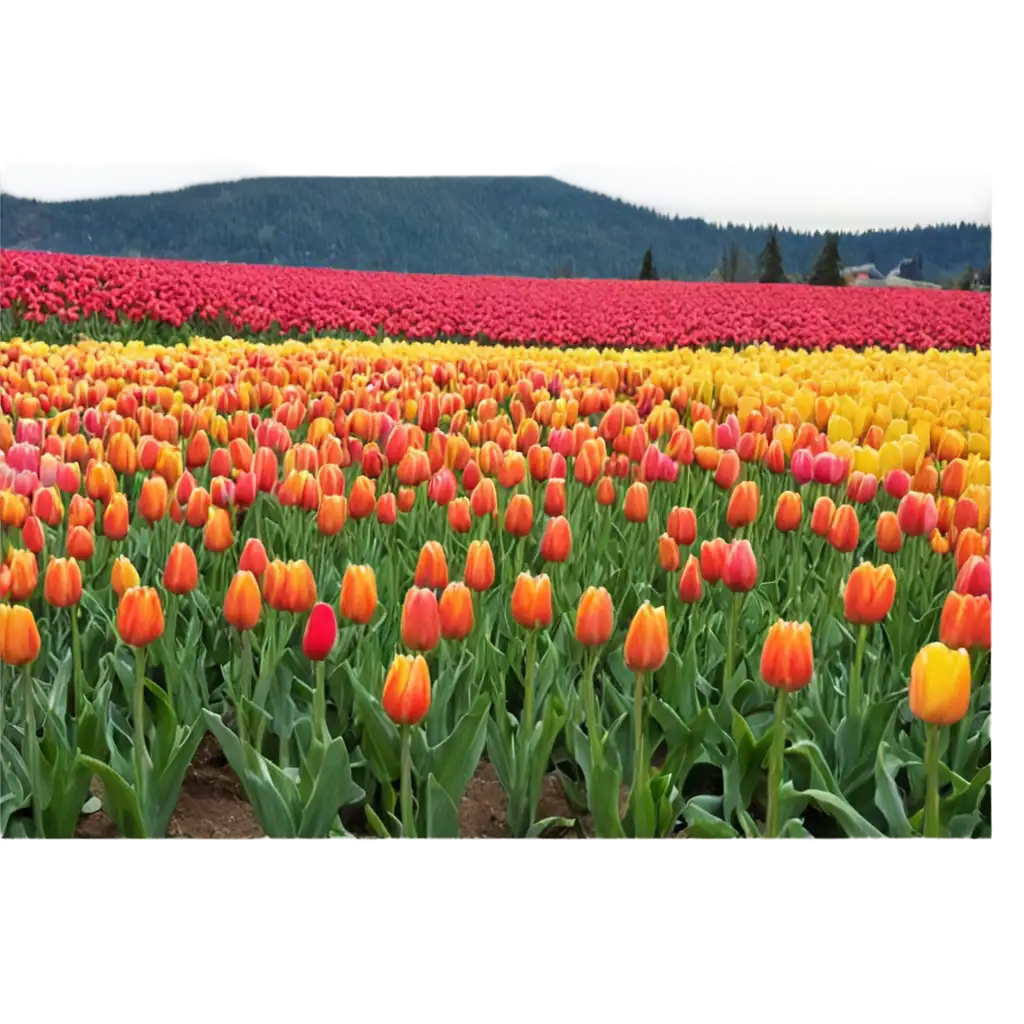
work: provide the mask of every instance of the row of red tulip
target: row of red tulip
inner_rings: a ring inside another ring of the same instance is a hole
[[[917,350],[990,346],[990,301],[988,293],[956,293],[911,289],[822,289],[809,286],[728,285],[602,280],[540,280],[509,278],[433,276],[79,256],[5,250],[0,253],[0,308],[14,310],[23,321],[42,324],[52,317],[71,324],[99,317],[113,324],[122,318],[179,328],[193,320],[228,326],[237,333],[263,333],[277,325],[282,332],[350,333],[422,339],[460,336],[506,343],[543,342],[562,346],[593,345],[615,348],[767,342],[783,349],[876,346]]]

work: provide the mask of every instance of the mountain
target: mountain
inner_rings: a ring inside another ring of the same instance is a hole
[[[252,178],[148,195],[46,203],[0,194],[0,246],[88,254],[435,273],[636,278],[646,250],[651,247],[656,271],[661,279],[704,280],[716,268],[728,243],[735,242],[753,259],[763,247],[766,229],[668,216],[546,177],[471,177],[319,178]],[[925,280],[961,274],[968,264],[983,267],[990,259],[991,227],[963,223],[840,235],[840,254],[844,265],[876,263],[884,274],[904,259],[919,256]],[[823,244],[823,234],[778,231],[786,272],[807,275]]]

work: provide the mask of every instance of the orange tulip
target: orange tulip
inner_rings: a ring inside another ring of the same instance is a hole
[[[744,539],[730,543],[722,568],[721,578],[726,587],[736,593],[746,593],[756,585],[758,574],[758,565],[750,542]]]
[[[34,554],[38,554],[45,547],[45,535],[40,520],[35,516],[27,516],[22,527],[22,540],[28,550]]]
[[[68,507],[67,524],[69,530],[77,525],[92,528],[95,522],[95,508],[91,501],[79,494],[73,494]]]
[[[791,532],[796,530],[800,527],[802,520],[802,499],[799,493],[792,491],[785,491],[780,494],[776,504],[775,519],[776,528],[781,532]]]
[[[527,573],[521,573],[517,579],[512,593],[511,604],[512,616],[519,625],[526,629],[545,628],[550,625],[552,617],[551,582],[545,573],[533,578]]]
[[[147,478],[143,483],[137,505],[139,512],[151,525],[163,519],[166,512],[169,492],[166,480],[161,476],[157,475]]]
[[[106,504],[117,489],[117,483],[113,469],[108,463],[102,463],[94,460],[90,462],[87,468],[85,480],[86,492],[89,498],[94,501],[99,501]]]
[[[429,711],[431,692],[431,683],[428,665],[422,656],[397,655],[387,673],[381,698],[381,705],[388,716],[396,725],[409,726],[416,725],[424,719]]]
[[[119,541],[124,539],[128,532],[130,519],[127,498],[123,493],[118,492],[113,494],[103,513],[102,522],[103,533],[106,538],[113,541]]]
[[[262,608],[262,602],[259,584],[254,574],[247,570],[239,570],[233,577],[226,594],[223,609],[225,618],[231,626],[240,631],[251,630],[259,620]]]
[[[467,533],[471,528],[470,503],[468,498],[460,497],[452,500],[447,507],[447,516],[449,525],[455,533]]]
[[[958,572],[972,555],[982,557],[986,554],[984,536],[975,529],[967,528],[961,531],[957,539],[955,550],[955,563]]]
[[[813,656],[810,624],[779,620],[769,630],[762,651],[760,666],[761,675],[766,684],[774,688],[779,688],[791,693],[808,685],[813,675]]]
[[[679,548],[675,540],[665,532],[660,537],[658,542],[659,562],[662,570],[668,573],[674,573],[679,567],[681,558]]]
[[[215,507],[210,509],[209,516],[204,529],[204,545],[207,550],[216,553],[223,552],[233,545],[234,539],[230,514],[226,509]]]
[[[298,614],[308,612],[317,601],[317,587],[311,570],[306,560],[301,560],[291,561],[284,565],[284,571],[274,591],[277,603],[265,592],[268,602],[276,611],[287,611]],[[268,579],[269,569],[273,566],[268,566]]]
[[[698,602],[702,595],[702,582],[699,562],[695,555],[690,554],[687,559],[680,577],[678,592],[680,599],[685,603],[690,604]]]
[[[371,621],[377,605],[378,599],[375,573],[370,565],[350,565],[346,569],[342,582],[339,606],[342,617],[356,624],[365,625]]]
[[[601,646],[608,642],[612,634],[614,626],[614,611],[611,597],[606,589],[591,586],[586,589],[580,600],[577,611],[575,635],[578,642],[586,646]]]
[[[119,601],[117,615],[117,628],[122,640],[133,647],[145,647],[160,637],[164,629],[164,620],[163,611],[158,592],[152,587],[133,586],[125,590]]]
[[[638,610],[631,622],[624,644],[623,655],[627,667],[634,673],[658,671],[668,657],[669,643],[666,613],[663,607],[654,608],[649,602],[645,602]]]
[[[856,625],[869,625],[882,621],[888,614],[893,604],[896,587],[896,577],[891,566],[887,564],[875,566],[868,562],[862,562],[851,573],[844,590],[844,614],[847,620]]]
[[[962,595],[952,590],[947,597],[941,614],[939,632],[940,641],[951,649],[975,647],[989,649],[991,645],[991,599],[987,596]]]
[[[92,532],[84,526],[76,526],[69,531],[66,542],[66,550],[68,555],[80,562],[87,562],[93,555],[95,548],[95,544]]]
[[[545,491],[544,511],[546,516],[553,517],[565,515],[566,503],[565,481],[561,479],[549,479]]]
[[[902,532],[896,514],[890,511],[883,511],[877,520],[875,537],[876,543],[880,550],[893,555],[901,549],[903,539]]]
[[[694,510],[690,508],[674,506],[668,516],[666,531],[678,545],[687,546],[693,543],[696,538],[697,528],[697,522]]]
[[[627,522],[641,523],[646,521],[649,509],[649,493],[646,483],[637,480],[627,490],[624,503],[624,512]]]
[[[497,494],[493,481],[488,478],[482,478],[473,489],[470,500],[473,515],[479,518],[496,513],[497,507]]]
[[[948,726],[960,721],[968,711],[970,698],[971,674],[969,655],[965,649],[951,649],[941,643],[932,643],[922,648],[912,664],[909,692],[910,710],[915,717],[931,725]]]
[[[329,536],[336,535],[343,527],[347,511],[347,500],[342,494],[333,495],[325,494],[321,500],[317,515],[317,524],[318,530],[322,535]]]
[[[373,481],[365,476],[359,475],[354,482],[348,500],[348,512],[354,520],[360,520],[372,514],[376,506],[375,485]]]
[[[615,502],[616,498],[615,486],[612,480],[609,476],[603,476],[598,483],[596,491],[596,499],[598,503],[603,506],[610,506]]]
[[[111,586],[118,598],[122,597],[127,590],[140,585],[140,579],[137,571],[129,559],[120,555],[113,564],[111,574]]]
[[[855,510],[852,505],[843,504],[836,511],[832,519],[828,533],[828,541],[837,551],[848,553],[855,550],[859,541],[859,521]]]
[[[812,532],[821,537],[827,537],[836,513],[836,507],[832,499],[826,496],[821,496],[815,502],[810,523]]]
[[[252,572],[257,578],[261,577],[266,570],[268,563],[268,557],[263,543],[257,538],[250,538],[246,543],[239,562],[239,569]]]
[[[493,585],[495,577],[495,566],[492,550],[488,542],[475,540],[470,543],[467,554],[464,575],[465,582],[473,591],[482,592],[488,589]]]
[[[556,563],[564,563],[569,557],[572,547],[572,533],[568,520],[563,516],[558,516],[547,520],[545,530],[540,549],[541,557],[545,562]]]
[[[727,522],[731,529],[738,529],[751,524],[756,520],[759,512],[760,494],[757,483],[753,481],[743,481],[737,485],[731,493],[727,509]]]
[[[44,595],[46,602],[55,607],[64,608],[71,607],[79,603],[82,593],[82,576],[76,559],[51,558],[44,579]]]
[[[9,553],[7,562],[10,575],[9,594],[12,601],[23,601],[28,599],[34,591],[38,583],[39,569],[35,555],[29,551],[12,549]]]
[[[950,540],[937,528],[932,530],[929,536],[929,544],[934,553],[941,556],[949,553],[950,549]]]
[[[729,489],[737,482],[741,469],[741,464],[737,452],[730,450],[723,452],[716,468],[714,480],[716,485],[723,490]]]
[[[448,568],[444,550],[437,541],[428,541],[422,547],[416,566],[414,581],[415,587],[440,590],[446,587],[449,580]]]
[[[714,584],[720,580],[729,551],[729,544],[722,538],[715,538],[711,541],[706,541],[701,544],[700,555],[700,568],[703,579],[710,584]]]
[[[442,637],[452,640],[462,640],[473,630],[474,616],[471,590],[462,582],[452,582],[444,589],[439,602],[439,613]]]
[[[193,591],[198,584],[198,567],[196,558],[192,549],[187,543],[177,542],[171,547],[165,567],[163,580],[165,589],[169,592],[178,595],[184,595]]]
[[[403,604],[401,622],[401,635],[403,644],[409,649],[417,651],[429,651],[436,647],[440,639],[441,626],[438,603],[433,590],[414,586],[407,591]]]
[[[515,494],[510,498],[507,508],[504,523],[504,529],[514,537],[525,537],[530,533],[533,523],[533,511],[531,499],[526,494]]]
[[[0,604],[0,661],[12,667],[19,667],[33,662],[38,657],[41,647],[41,639],[32,610],[24,606]]]

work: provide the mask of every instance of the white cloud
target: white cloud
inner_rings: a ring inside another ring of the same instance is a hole
[[[750,161],[722,166],[712,164],[656,166],[566,164],[556,172],[564,180],[669,213],[715,221],[758,224],[772,222],[799,229],[857,230],[963,220],[991,223],[991,175],[981,170],[930,165],[847,166],[768,164]]]

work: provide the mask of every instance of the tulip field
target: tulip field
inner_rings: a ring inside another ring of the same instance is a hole
[[[436,278],[102,259],[4,251],[0,364],[0,831],[5,837],[184,836],[182,807],[206,799],[202,780],[216,776],[255,837],[879,838],[990,836],[991,380],[988,296],[920,291]]]

